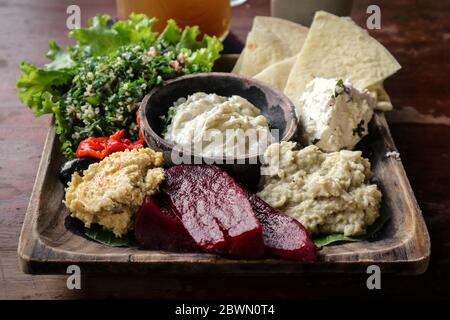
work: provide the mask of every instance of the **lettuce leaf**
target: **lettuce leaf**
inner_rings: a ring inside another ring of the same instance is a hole
[[[54,40],[50,40],[48,46],[49,44],[49,50],[46,55],[52,62],[44,66],[46,70],[64,70],[68,71],[74,67],[75,67],[76,63],[72,58],[71,52],[68,50],[64,50],[60,48]]]
[[[90,239],[102,244],[113,247],[127,247],[135,245],[136,243],[133,232],[129,232],[129,233],[119,238],[115,236],[113,232],[104,229],[99,225],[95,224],[90,226],[92,228],[86,228],[84,234]]]
[[[117,31],[117,33],[124,42],[124,44],[137,43],[143,43],[144,46],[148,46],[154,43],[156,39],[158,33],[150,30],[157,21],[157,18],[149,18],[143,14],[136,14],[132,13],[128,20],[120,21],[115,22],[112,27],[113,30]]]
[[[338,243],[345,242],[355,242],[374,239],[383,226],[389,221],[390,217],[386,210],[381,210],[379,218],[370,226],[369,226],[365,235],[357,237],[352,237],[346,236],[342,234],[334,234],[317,237],[313,238],[314,243],[318,246],[325,246]]]
[[[158,38],[157,41],[158,44],[163,47],[167,47],[176,45],[179,41],[181,37],[181,30],[173,19],[167,20],[167,24],[165,28],[161,33]]]
[[[220,57],[220,52],[223,48],[223,44],[215,38],[205,35],[205,36],[202,42],[202,47],[193,52],[191,56],[188,59],[188,68],[191,73],[198,72],[207,72],[211,70],[213,66],[215,61]]]
[[[332,235],[328,235],[321,237],[313,239],[314,243],[318,246],[320,247],[338,243],[339,242],[354,242],[361,241],[360,239],[351,237],[345,236],[342,234],[330,234]]]
[[[57,70],[49,70],[46,68],[39,68],[27,62],[22,62],[20,68],[22,72],[16,83],[19,90],[18,92],[18,96],[21,102],[28,105],[36,116],[41,116],[41,115],[53,112],[53,103],[61,97],[62,93],[70,84],[73,77],[72,71],[67,69]]]
[[[143,14],[136,14],[132,13],[128,20],[114,22],[110,27],[111,17],[107,15],[98,15],[89,20],[88,24],[88,28],[84,29],[80,28],[72,30],[68,36],[77,40],[77,48],[81,50],[86,56],[94,56],[107,55],[121,46],[133,43],[142,43],[145,45],[150,45],[156,40],[157,33],[151,31],[152,26],[158,21],[154,18],[150,19]]]
[[[98,15],[88,21],[88,28],[84,29],[80,28],[75,29],[69,32],[69,37],[74,38],[77,42],[77,46],[88,56],[104,55],[108,53],[108,50],[113,50],[115,49],[124,43],[122,39],[119,36],[117,31],[108,27],[108,22],[111,18],[107,15]]]

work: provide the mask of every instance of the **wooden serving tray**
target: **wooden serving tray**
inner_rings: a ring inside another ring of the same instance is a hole
[[[291,274],[325,272],[330,273],[365,273],[368,265],[377,264],[384,273],[417,274],[425,272],[428,265],[430,253],[430,241],[427,229],[402,164],[400,160],[385,156],[387,152],[396,150],[383,113],[376,112],[370,126],[370,133],[361,144],[366,156],[370,158],[375,181],[383,193],[381,210],[390,216],[389,220],[377,235],[374,240],[339,244],[325,247],[318,253],[318,262],[314,264],[305,264],[297,262],[271,258],[255,260],[230,259],[207,253],[176,253],[164,251],[141,250],[135,247],[119,248],[102,245],[86,238],[74,224],[62,202],[64,195],[64,189],[58,178],[59,169],[64,160],[60,152],[60,146],[53,125],[49,128],[38,172],[20,236],[18,252],[23,271],[31,274],[52,273],[66,273],[67,266],[74,264],[79,265],[83,273],[152,273],[185,275],[230,274],[266,275],[275,274]],[[217,65],[219,70],[230,70],[236,59],[236,55],[223,58]]]

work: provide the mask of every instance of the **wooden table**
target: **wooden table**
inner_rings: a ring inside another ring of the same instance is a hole
[[[370,32],[387,47],[404,67],[401,71],[385,82],[396,110],[389,115],[393,135],[429,229],[432,243],[431,265],[424,275],[413,277],[382,276],[382,290],[374,292],[366,289],[366,276],[336,275],[322,275],[294,277],[239,277],[195,278],[150,276],[146,278],[124,275],[120,277],[88,276],[82,278],[82,290],[67,290],[65,276],[31,276],[20,272],[16,253],[19,233],[33,184],[50,117],[33,118],[32,113],[16,99],[15,80],[19,73],[18,62],[25,59],[37,64],[44,64],[47,39],[54,38],[62,44],[67,44],[65,23],[67,6],[75,2],[80,6],[83,21],[97,13],[115,14],[114,1],[59,1],[5,0],[0,3],[0,241],[0,298],[14,299],[83,298],[121,297],[126,298],[257,298],[279,298],[285,299],[331,297],[450,297],[450,231],[450,75],[450,1],[355,1],[352,16],[359,24],[365,26],[367,5],[376,3],[381,7],[382,29]],[[233,9],[232,32],[240,39],[244,41],[254,15],[269,15],[269,0],[250,0],[245,4]]]

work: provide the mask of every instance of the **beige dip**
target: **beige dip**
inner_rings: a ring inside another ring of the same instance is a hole
[[[246,154],[262,153],[272,141],[268,121],[261,113],[259,109],[243,97],[237,96],[226,97],[202,92],[197,92],[185,98],[179,98],[169,110],[174,113],[173,119],[164,135],[165,139],[184,149],[198,148],[203,156],[242,156]]]
[[[156,152],[149,148],[118,152],[107,157],[98,163],[91,164],[82,177],[77,173],[72,174],[72,179],[66,190],[65,205],[71,211],[71,216],[80,219],[89,228],[92,223],[98,223],[119,237],[128,232],[132,226],[132,218],[134,214],[141,205],[145,196],[153,194],[158,191],[159,184],[164,180],[163,159],[162,153]]]
[[[324,153],[317,147],[313,145],[298,151],[294,149],[296,145],[292,142],[273,143],[265,152],[266,170],[267,175],[262,177],[262,190],[258,193],[264,200],[274,207],[283,211],[300,222],[313,234],[328,234],[339,233],[348,236],[364,235],[367,229],[379,216],[380,201],[382,195],[375,184],[370,184],[371,171],[369,161],[361,156],[361,152],[344,150],[338,152]]]

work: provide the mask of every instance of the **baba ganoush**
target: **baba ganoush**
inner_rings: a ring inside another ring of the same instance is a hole
[[[347,149],[352,150],[355,146],[364,136],[368,134],[368,125],[372,117],[376,101],[368,90],[359,90],[353,87],[350,82],[336,79],[314,78],[306,87],[305,92],[301,95],[299,104],[296,110],[300,123],[302,135],[302,142],[306,144],[314,144],[325,151],[338,151],[342,149]]]
[[[89,228],[92,223],[96,223],[111,231],[119,237],[127,233],[132,227],[133,215],[141,205],[145,196],[156,193],[160,184],[164,179],[163,160],[162,153],[156,152],[149,148],[144,148],[114,153],[98,163],[91,164],[81,177],[78,173],[73,173],[71,181],[66,189],[66,196],[64,202],[73,217],[80,219]]]
[[[179,98],[169,110],[169,117],[173,117],[164,134],[165,139],[184,149],[189,149],[206,156],[226,156],[230,157],[251,154],[262,153],[273,141],[270,131],[267,118],[263,116],[258,108],[244,98],[236,95],[229,97],[220,96],[216,94],[209,94],[202,92],[197,92],[185,98]]]
[[[364,235],[368,227],[378,218],[381,199],[382,195],[377,186],[370,183],[371,174],[369,161],[363,157],[360,151],[343,150],[338,152],[324,153],[316,146],[312,145],[298,151],[294,149],[296,144],[292,142],[283,142],[270,145],[264,155],[267,166],[264,171],[266,175],[262,177],[262,190],[257,194],[272,206],[286,213],[304,225],[311,234],[328,234],[339,233],[348,236]]]

